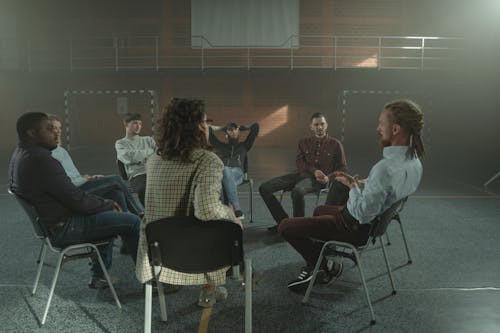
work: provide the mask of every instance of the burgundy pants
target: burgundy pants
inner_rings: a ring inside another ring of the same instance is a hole
[[[338,206],[326,205],[324,206],[319,206],[315,209],[313,217],[307,217],[287,218],[281,221],[278,227],[278,232],[293,248],[299,252],[305,260],[308,266],[314,266],[320,254],[323,243],[317,240],[323,241],[336,240],[350,243],[354,245],[360,245],[365,244],[368,238],[369,225],[362,225],[350,215],[345,206]]]

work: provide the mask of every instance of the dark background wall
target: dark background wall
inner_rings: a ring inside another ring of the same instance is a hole
[[[422,104],[426,113],[429,153],[428,164],[435,164],[437,169],[457,173],[461,178],[475,172],[487,174],[500,168],[497,145],[500,141],[498,131],[500,105],[498,91],[500,70],[497,61],[500,6],[493,1],[471,3],[463,1],[429,1],[390,0],[360,1],[324,0],[300,2],[300,34],[359,35],[419,35],[467,37],[464,51],[451,71],[434,71],[354,69],[337,70],[307,69],[233,69],[138,71],[81,71],[72,73],[67,70],[27,72],[23,66],[26,62],[26,39],[139,35],[156,35],[172,45],[190,45],[190,1],[150,1],[4,1],[0,9],[15,16],[19,67],[0,72],[0,98],[2,105],[0,116],[1,151],[9,154],[16,142],[15,121],[20,114],[29,110],[37,110],[64,115],[63,94],[65,90],[150,89],[157,93],[160,109],[173,97],[197,97],[205,100],[210,118],[221,124],[231,120],[241,123],[262,122],[262,135],[257,142],[257,147],[294,147],[298,136],[307,135],[308,117],[314,112],[325,112],[330,123],[331,134],[340,136],[341,102],[344,90],[404,91],[409,95],[358,96],[348,102],[346,145],[352,145],[351,155],[363,156],[362,147],[376,141],[375,131],[377,114],[386,102],[395,97],[412,97]],[[73,96],[69,100],[73,138],[78,145],[111,145],[123,132],[114,97]],[[128,97],[129,110],[149,113],[147,97]],[[151,123],[146,120],[145,133],[150,134]],[[61,57],[61,50],[54,50],[54,57]],[[360,127],[352,126],[353,122],[366,122]],[[359,134],[360,128],[373,130]]]

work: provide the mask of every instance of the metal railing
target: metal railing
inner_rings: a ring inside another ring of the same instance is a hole
[[[446,69],[453,65],[463,47],[463,38],[449,37],[383,36],[356,36],[294,35],[276,47],[240,46],[229,47],[214,45],[203,36],[164,39],[157,36],[141,36],[77,38],[66,40],[31,40],[27,42],[24,50],[18,45],[18,54],[22,55],[17,62],[16,69],[29,71],[46,70],[67,70],[71,71],[90,70],[147,70],[158,71],[166,69],[192,69],[231,68],[247,69],[268,68],[286,68],[291,70],[301,68],[341,69],[346,68],[397,69],[429,70]],[[6,69],[0,61],[0,68]],[[0,60],[2,56],[0,48]]]

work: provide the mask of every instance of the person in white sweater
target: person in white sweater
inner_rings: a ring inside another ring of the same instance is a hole
[[[141,115],[137,113],[129,113],[124,117],[123,122],[125,128],[126,134],[124,138],[120,139],[115,142],[115,147],[117,154],[117,159],[123,163],[132,189],[137,193],[140,201],[144,204],[146,181],[146,170],[145,166],[149,157],[155,153],[156,149],[156,144],[154,140],[151,136],[140,136],[142,125]]]

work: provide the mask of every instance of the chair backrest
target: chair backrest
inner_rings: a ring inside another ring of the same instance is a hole
[[[160,262],[162,266],[184,273],[203,273],[238,264],[243,260],[243,253],[242,230],[238,225],[230,221],[223,220],[211,221],[201,221],[194,217],[180,216],[163,218],[146,224],[146,236],[148,244],[150,260],[156,265]]]
[[[243,172],[244,174],[243,179],[246,181],[248,181],[248,155],[245,155],[245,158],[243,162]]]
[[[40,219],[35,207],[26,200],[20,196],[16,194],[9,189],[9,194],[13,195],[16,200],[20,205],[28,216],[32,224],[36,237],[43,239],[48,237],[48,233],[45,227],[40,221]]]
[[[390,223],[393,219],[401,210],[404,203],[408,199],[406,197],[396,202],[380,215],[375,218],[372,222],[370,232],[370,237],[374,238],[383,235],[386,231]]]
[[[128,176],[126,171],[125,166],[121,161],[117,159],[116,161],[118,169],[120,176],[124,179],[122,180],[128,181]]]

